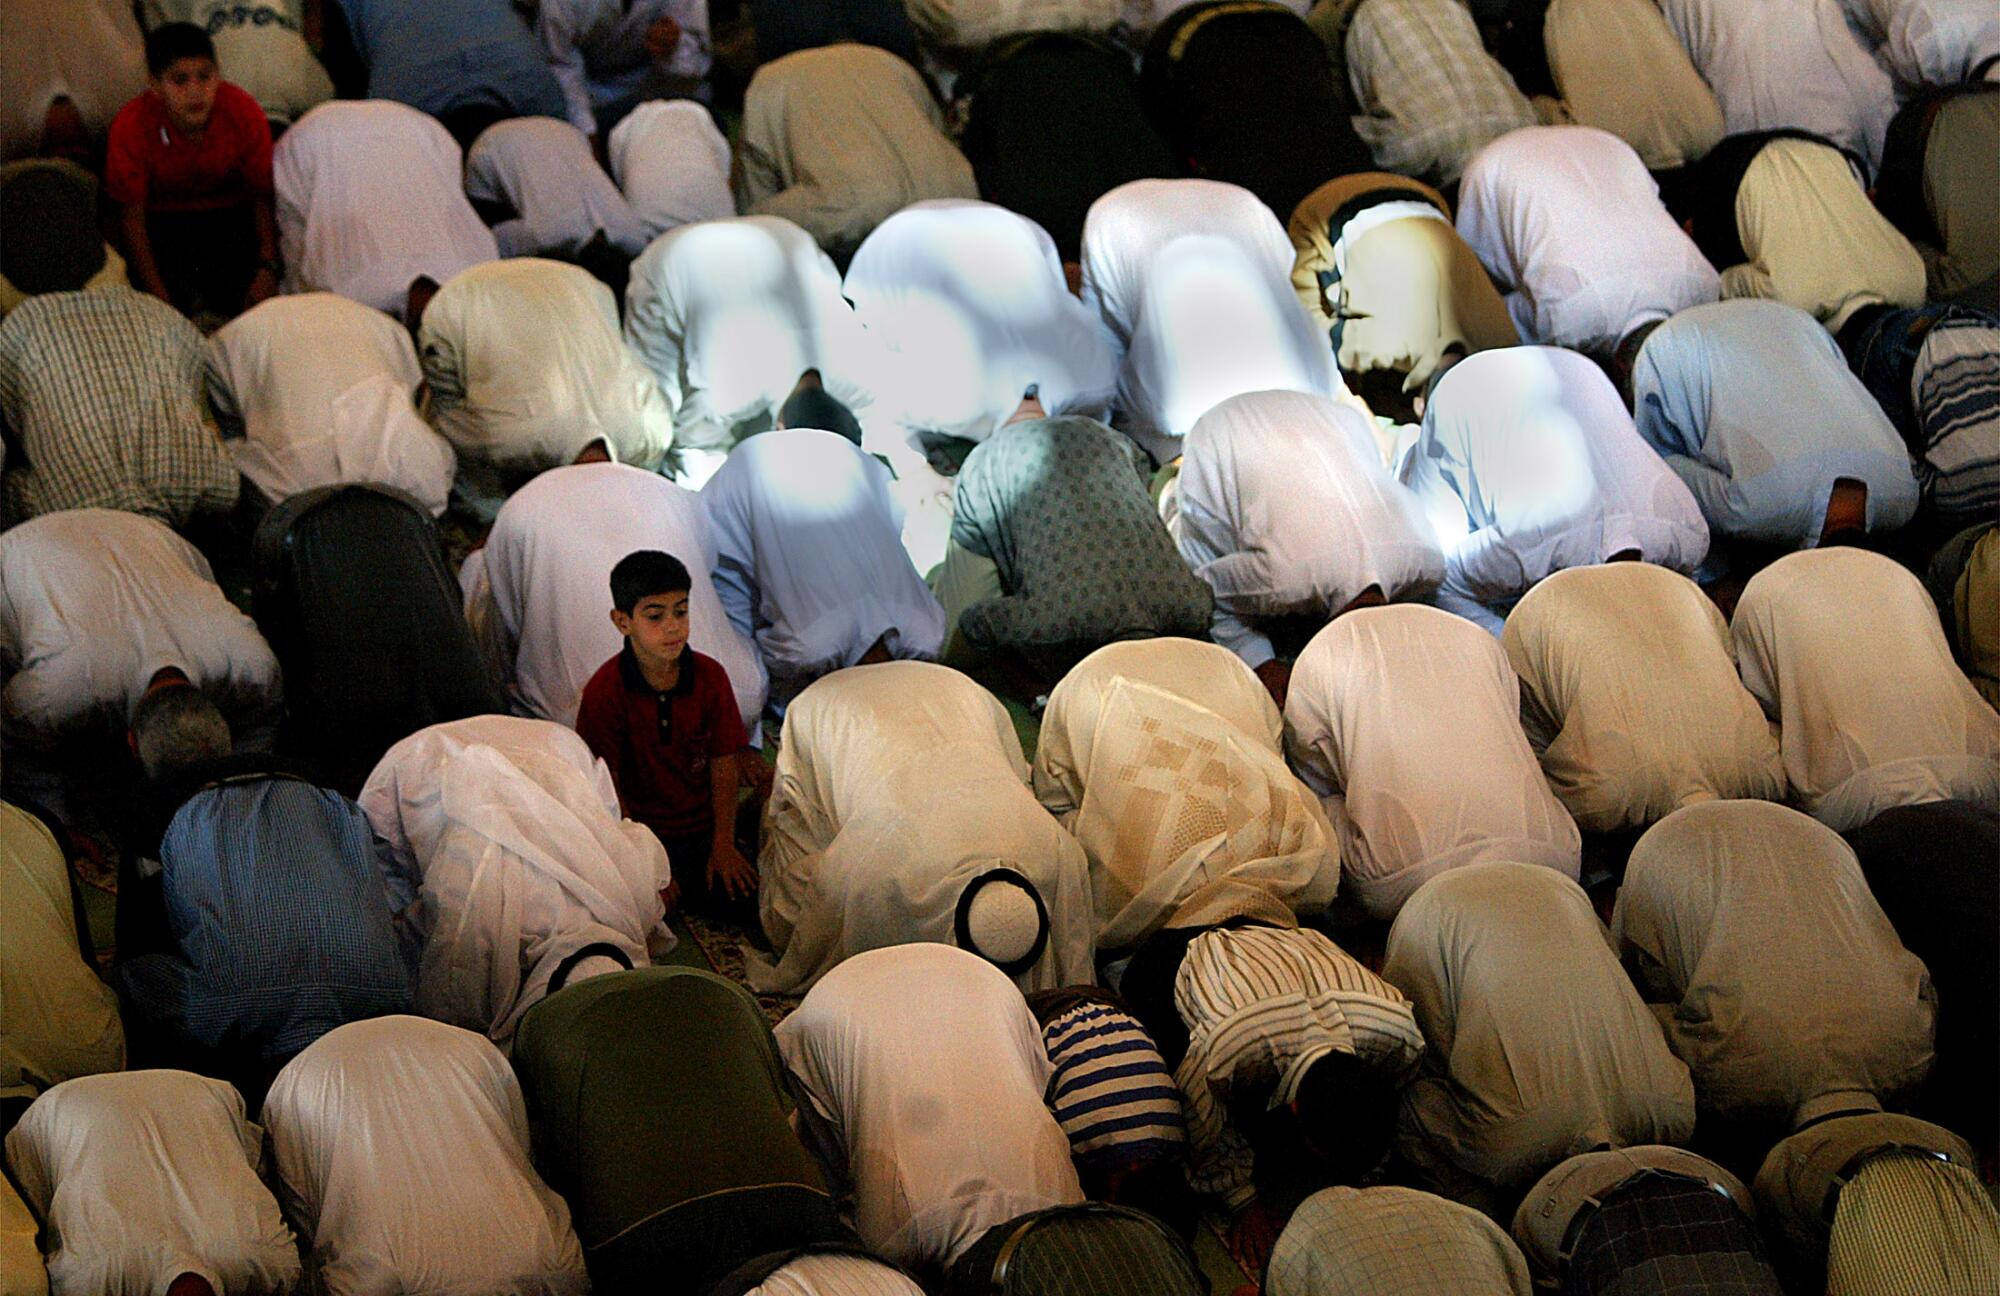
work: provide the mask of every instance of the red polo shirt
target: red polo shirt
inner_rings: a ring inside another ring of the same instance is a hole
[[[224,81],[218,85],[209,123],[199,143],[190,142],[169,123],[165,102],[149,90],[127,103],[112,122],[107,150],[105,184],[108,195],[119,204],[144,204],[150,212],[188,212],[223,209],[247,204],[253,196],[272,194],[272,143],[268,121],[256,100],[236,85]]]
[[[595,672],[582,693],[575,729],[610,769],[626,816],[649,827],[663,839],[710,832],[714,826],[710,763],[715,758],[733,755],[747,748],[747,739],[726,669],[713,658],[684,648],[678,682],[672,690],[656,691],[645,681],[629,644]]]

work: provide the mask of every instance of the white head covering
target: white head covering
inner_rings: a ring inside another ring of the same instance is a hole
[[[1330,828],[1314,799],[1285,764],[1279,748],[1280,720],[1268,692],[1244,664],[1224,648],[1184,639],[1160,638],[1111,644],[1082,659],[1051,692],[1042,723],[1033,772],[1035,791],[1045,807],[1076,835],[1090,862],[1101,946],[1129,947],[1168,922],[1181,927],[1215,922],[1264,899],[1284,910],[1324,908],[1337,889],[1339,856]]]
[[[245,1119],[243,1098],[231,1085],[173,1069],[90,1075],[59,1084],[37,1098],[6,1138],[7,1165],[36,1215],[48,1225],[48,1282],[57,1292],[161,1292],[181,1273],[195,1273],[221,1293],[268,1296],[295,1291],[301,1270],[296,1243],[271,1192],[261,1180],[263,1131]]]
[[[734,217],[737,210],[729,187],[730,147],[707,108],[698,101],[685,99],[644,101],[619,121],[608,137],[607,154],[611,172],[642,225],[648,241],[677,226]]]
[[[1558,571],[1531,590],[1508,616],[1503,634],[1506,653],[1522,683],[1524,722],[1552,787],[1582,828],[1599,832],[1646,826],[1684,805],[1717,798],[1783,799],[1785,783],[1776,738],[1753,698],[1740,685],[1726,623],[1715,605],[1685,576],[1648,563],[1623,562]]]
[[[316,1279],[328,1292],[475,1292],[504,1296],[580,1296],[589,1290],[583,1258],[566,1203],[542,1182],[530,1162],[526,1110],[518,1082],[502,1054],[479,1035],[420,1017],[390,1016],[346,1024],[326,1034],[291,1061],[273,1082],[263,1110],[287,1210],[308,1239]]]
[[[925,662],[898,661],[837,671],[804,690],[787,711],[760,857],[760,917],[775,954],[775,966],[752,957],[750,983],[761,991],[794,991],[809,986],[842,960],[872,947],[911,941],[956,942],[959,904],[969,882],[997,867],[1016,871],[1034,887],[1048,913],[1049,939],[1040,957],[1016,977],[1026,990],[1081,983],[1093,979],[1089,866],[1076,841],[1041,809],[1026,786],[1028,771],[1012,722],[996,698],[960,672]],[[991,939],[1003,945],[1004,907]]]
[[[1611,925],[1628,967],[1638,966],[1648,997],[1674,1006],[1663,1024],[1675,1052],[1690,1065],[1703,1113],[1790,1128],[1832,1111],[1873,1106],[1912,1089],[1930,1071],[1937,999],[1923,962],[1906,950],[1869,890],[1853,851],[1834,831],[1794,810],[1760,801],[1713,801],[1676,810],[1648,831],[1632,850]]]
[[[1052,1073],[1039,1028],[1016,987],[990,963],[943,944],[917,943],[859,953],[828,974],[774,1033],[785,1062],[840,1133],[856,1185],[855,1226],[863,1241],[895,1263],[947,1266],[992,1227],[1033,1211],[1083,1201],[1067,1139],[1042,1100]]]
[[[1688,489],[1641,439],[1604,370],[1573,351],[1544,347],[1517,347],[1480,352],[1456,364],[1437,385],[1428,404],[1418,439],[1404,455],[1399,475],[1423,500],[1447,559],[1441,605],[1492,605],[1517,597],[1555,570],[1599,563],[1624,550],[1636,550],[1644,560],[1691,574],[1707,551],[1707,528]]]
[[[1099,312],[1121,355],[1116,421],[1158,457],[1170,459],[1200,416],[1230,397],[1252,391],[1283,390],[1334,396],[1344,391],[1329,345],[1303,310],[1289,282],[1295,252],[1278,219],[1246,189],[1202,179],[1130,181],[1097,199],[1087,213],[1082,242],[1083,302]]]
[[[1004,424],[1032,386],[1047,413],[1104,417],[1117,381],[1108,342],[1086,307],[1069,293],[1054,242],[1035,222],[993,204],[956,199],[920,201],[891,217],[867,236],[849,267],[843,287],[861,322],[889,353],[900,409],[910,433],[933,432],[981,442]]]
[[[402,318],[410,283],[421,275],[442,284],[467,267],[499,257],[494,237],[474,212],[462,189],[462,151],[435,118],[406,105],[385,100],[342,100],[320,104],[287,130],[274,149],[273,171],[286,292],[332,291]]]
[[[1316,634],[1294,666],[1285,711],[1288,751],[1305,782],[1324,797],[1325,812],[1337,831],[1347,892],[1376,918],[1390,919],[1423,881],[1446,869],[1490,859],[1542,864],[1575,879],[1581,865],[1578,827],[1549,791],[1519,726],[1518,685],[1498,643],[1466,620],[1434,608],[1413,604],[1355,610]]]
[[[716,559],[699,496],[651,473],[619,464],[584,464],[544,471],[515,493],[500,510],[486,544],[461,570],[469,620],[487,622],[496,666],[522,709],[566,725],[574,720],[582,691],[592,674],[621,650],[624,641],[609,619],[609,574],[619,560],[639,549],[661,550],[680,558],[690,572],[690,646],[718,660],[728,674],[745,727],[754,735],[766,699],[766,677],[754,645],[728,622],[710,577]]]
[[[1419,500],[1384,469],[1367,419],[1353,408],[1318,395],[1269,391],[1234,396],[1204,414],[1183,441],[1184,462],[1177,483],[1177,540],[1191,567],[1213,588],[1218,608],[1242,617],[1332,614],[1374,585],[1389,599],[1429,593],[1444,577],[1444,557]]]
[[[1841,546],[1789,554],[1755,576],[1745,587],[1731,625],[1742,681],[1778,726],[1785,772],[1797,804],[1838,832],[1858,828],[1889,807],[1958,798],[2000,808],[2000,717],[1982,700],[1953,660],[1934,606],[1917,579],[1889,558]]]
[[[571,729],[544,721],[484,715],[430,727],[394,745],[371,774],[357,799],[378,834],[388,843],[397,865],[421,885],[415,921],[426,930],[415,1001],[426,1015],[510,1041],[521,1016],[543,998],[562,960],[595,943],[616,947],[636,967],[648,963],[648,944],[665,911],[659,894],[672,880],[666,852],[651,830],[623,818],[609,772]]]

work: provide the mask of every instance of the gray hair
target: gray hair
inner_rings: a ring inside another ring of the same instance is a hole
[[[189,684],[160,688],[146,696],[136,708],[131,726],[138,757],[146,777],[153,779],[206,762],[228,756],[233,748],[229,726],[215,705],[201,690]]]

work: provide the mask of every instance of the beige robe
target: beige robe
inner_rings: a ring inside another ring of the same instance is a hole
[[[1391,929],[1382,974],[1410,997],[1427,1042],[1425,1073],[1405,1092],[1396,1141],[1403,1156],[1443,1194],[1483,1201],[1492,1190],[1520,1189],[1563,1158],[1604,1146],[1684,1142],[1694,1128],[1694,1096],[1687,1069],[1671,1052],[1658,1024],[1622,970],[1581,886],[1549,869],[1510,863],[1483,863],[1441,873],[1410,898]]]
[[[1664,171],[1700,160],[1725,136],[1722,109],[1652,0],[1550,0],[1543,30],[1545,54],[1569,115],[1575,122],[1609,131],[1629,143],[1651,171]]]
[[[1727,625],[1714,605],[1689,578],[1650,563],[1624,562],[1568,569],[1548,577],[1527,594],[1507,617],[1502,642],[1522,685],[1522,721],[1552,788],[1582,829],[1601,832],[1648,825],[1684,805],[1717,798],[1783,799],[1786,783],[1775,734],[1737,675]]]
[[[1202,926],[1243,909],[1243,895],[1275,900],[1289,909],[1325,907],[1339,883],[1338,852],[1333,833],[1316,800],[1286,765],[1280,749],[1281,721],[1268,693],[1250,670],[1225,648],[1184,639],[1162,638],[1111,644],[1083,659],[1052,691],[1042,722],[1032,777],[1037,797],[1078,839],[1089,861],[1101,947],[1131,946],[1162,926]]]
[[[40,820],[14,805],[0,803],[0,1006],[0,1097],[27,1097],[76,1076],[124,1069],[124,1036],[115,993],[83,959],[78,941],[69,882],[69,866],[57,842]]]
[[[745,214],[782,216],[807,230],[829,254],[844,262],[876,225],[908,204],[927,198],[978,198],[972,167],[945,134],[943,112],[919,73],[894,55],[871,46],[843,43],[791,53],[759,68],[747,91],[738,154],[737,198]]]
[[[1932,1066],[1936,995],[1923,962],[1905,949],[1868,887],[1852,850],[1832,830],[1792,809],[1757,801],[1717,801],[1688,807],[1667,817],[1641,838],[1630,858],[1611,924],[1614,938],[1649,999],[1659,1004],[1669,1042],[1693,1072],[1702,1116],[1791,1128],[1828,1111],[1873,1106],[1914,1089]]]

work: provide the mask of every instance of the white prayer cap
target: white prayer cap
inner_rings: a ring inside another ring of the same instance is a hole
[[[958,904],[956,928],[959,944],[1014,976],[1027,969],[1041,956],[1049,936],[1049,921],[1046,907],[1031,881],[1013,869],[997,868],[976,877],[963,891]]]

